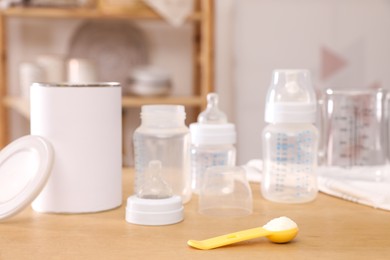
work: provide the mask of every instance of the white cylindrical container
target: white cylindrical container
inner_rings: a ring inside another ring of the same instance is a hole
[[[31,88],[31,134],[45,137],[53,146],[55,155],[52,173],[46,186],[32,204],[34,210],[41,212],[66,213],[80,213],[95,212],[112,209],[121,205],[122,197],[121,172],[122,174],[121,135],[121,89],[119,83],[98,83],[87,85],[47,84],[33,84]]]
[[[185,124],[185,113],[184,106],[176,105],[143,105],[141,112],[141,124],[136,130],[133,135],[135,162],[135,193],[137,193],[145,180],[145,173],[149,167],[150,161],[160,161],[161,165],[161,177],[168,185],[172,190],[174,195],[180,195],[184,204],[191,199],[192,190],[191,185],[190,148],[190,136],[188,127]]]
[[[316,99],[314,91],[311,85],[310,76],[309,72],[305,70],[275,70],[273,76],[271,86],[268,92],[265,114],[265,121],[270,124],[263,129],[263,156],[264,164],[261,188],[263,196],[270,201],[285,203],[302,203],[314,200],[318,192],[317,181],[317,172],[318,132],[316,128],[313,124],[316,119]]]

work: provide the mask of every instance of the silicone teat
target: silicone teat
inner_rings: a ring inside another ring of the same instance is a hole
[[[275,83],[274,81],[275,86],[279,84],[280,89],[279,89],[276,97],[279,101],[288,102],[306,102],[309,97],[306,89],[307,87],[308,76],[307,75],[308,72],[303,70],[282,70],[273,72],[276,74],[275,79]]]
[[[204,111],[199,114],[198,119],[198,123],[205,124],[223,124],[227,123],[227,116],[219,109],[218,104],[218,95],[215,93],[209,93],[207,96],[207,107]]]
[[[148,168],[145,172],[143,184],[140,188],[137,194],[138,198],[149,199],[163,199],[172,197],[173,194],[171,189],[167,183],[164,180],[161,174],[162,165],[160,161],[154,160],[149,162]]]

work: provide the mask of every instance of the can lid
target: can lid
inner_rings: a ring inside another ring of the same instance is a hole
[[[28,135],[20,138],[7,145],[0,153],[0,221],[8,218],[20,212],[32,202],[39,194],[45,185],[50,175],[53,163],[54,153],[52,146],[47,140],[39,136]]]

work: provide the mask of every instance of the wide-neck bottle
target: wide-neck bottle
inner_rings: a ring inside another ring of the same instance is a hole
[[[191,186],[190,146],[190,136],[188,127],[185,124],[185,113],[184,106],[176,105],[144,105],[141,109],[141,124],[135,131],[133,136],[135,163],[135,193],[137,193],[144,182],[145,174],[149,166],[151,161],[159,161],[161,164],[161,177],[169,186],[172,190],[173,194],[181,196],[183,203],[189,202],[192,193]]]
[[[305,70],[275,70],[273,74],[272,82],[267,95],[265,115],[265,120],[268,124],[263,131],[263,174],[261,186],[262,195],[267,199],[271,201],[285,203],[302,203],[314,200],[318,192],[316,171],[317,165],[318,137],[318,133],[317,129],[314,125],[316,118],[316,99],[314,91],[311,85],[309,72]]]

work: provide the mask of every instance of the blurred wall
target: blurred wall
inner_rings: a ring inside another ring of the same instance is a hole
[[[369,88],[383,88],[388,89],[390,85],[390,34],[388,29],[390,25],[390,2],[385,0],[246,0],[244,1],[234,1],[233,26],[234,35],[233,68],[234,81],[232,94],[234,98],[234,120],[238,127],[239,138],[238,149],[238,162],[242,164],[253,158],[261,158],[261,135],[264,124],[264,111],[265,97],[273,69],[309,69],[312,73],[313,84],[319,95],[325,88],[346,88],[350,89]]]
[[[12,95],[20,95],[18,72],[18,68],[20,63],[25,61],[34,62],[37,56],[43,54],[53,54],[67,57],[70,50],[70,42],[77,29],[82,25],[83,21],[76,19],[51,19],[11,18],[8,23],[9,39],[8,43],[9,53],[9,93]],[[192,51],[192,26],[187,24],[179,28],[175,28],[167,24],[156,21],[144,21],[135,23],[144,33],[149,53],[149,63],[155,66],[164,68],[173,76],[173,94],[178,95],[189,95],[192,91],[193,74]],[[11,110],[12,132],[12,140],[20,136],[29,133],[29,124],[27,120]],[[139,111],[136,109],[129,109],[128,114],[132,115],[128,120],[135,122],[125,125],[131,128],[139,125]],[[96,54],[106,58],[117,57],[109,54],[114,51],[112,44],[108,43],[108,39],[101,39],[102,45],[107,41],[107,53]],[[125,46],[119,46],[120,51]],[[110,81],[119,81],[114,78]],[[90,46],[83,46],[86,48],[92,47]],[[128,133],[132,129],[127,129]]]
[[[390,2],[386,0],[296,0],[215,0],[216,5],[215,24],[215,86],[220,98],[220,106],[228,115],[229,120],[237,125],[238,137],[238,163],[242,164],[253,158],[261,158],[261,133],[264,126],[264,105],[266,93],[273,69],[282,68],[305,68],[311,70],[314,85],[318,93],[328,87],[338,88],[342,87],[351,88],[380,87],[387,88],[390,84],[390,47],[390,36],[385,29],[390,27]],[[78,20],[59,20],[49,23],[45,20],[27,19],[22,21],[16,18],[10,21],[10,39],[9,46],[11,50],[10,79],[11,93],[18,93],[17,70],[18,63],[25,60],[30,60],[39,53],[66,53],[68,48],[68,39],[82,22]],[[152,42],[153,60],[156,64],[167,65],[176,72],[176,93],[186,94],[190,89],[192,69],[189,62],[191,52],[189,38],[192,28],[186,27],[175,29],[151,22],[141,25]],[[28,123],[16,113],[12,113],[13,133],[16,137],[28,132]],[[173,42],[181,48],[174,48],[179,59],[170,59],[172,53],[164,51]],[[132,110],[131,118],[138,120],[138,111]],[[139,123],[135,120],[133,126]]]

